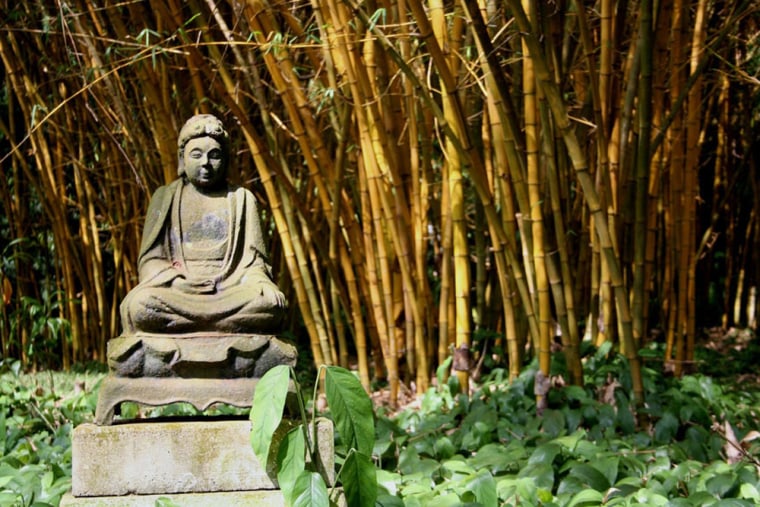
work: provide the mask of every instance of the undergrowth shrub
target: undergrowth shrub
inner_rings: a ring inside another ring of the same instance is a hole
[[[34,507],[57,506],[61,498],[71,487],[71,430],[78,424],[92,420],[97,400],[96,390],[92,389],[99,376],[87,374],[70,375],[48,372],[32,376],[20,373],[20,363],[16,361],[9,362],[1,361],[0,366],[0,505],[17,507],[36,506]]]
[[[702,375],[692,375],[677,379],[661,374],[661,365],[645,354],[646,404],[634,408],[630,395],[630,378],[625,358],[604,349],[585,351],[585,386],[562,386],[563,366],[559,360],[552,365],[553,386],[548,395],[548,408],[538,417],[533,389],[537,366],[531,364],[511,383],[507,371],[496,369],[489,373],[472,395],[463,395],[454,376],[444,379],[445,364],[438,372],[438,385],[423,394],[415,404],[394,415],[382,409],[376,410],[371,455],[376,466],[378,506],[589,506],[593,505],[744,506],[760,505],[760,433],[758,413],[760,396],[752,384],[736,384]],[[97,383],[103,373],[47,373],[24,375],[16,362],[0,362],[0,506],[55,506],[70,487],[71,462],[70,437],[73,426],[93,419],[97,396]],[[188,407],[170,406],[142,413],[139,407],[127,407],[127,416],[184,415]],[[336,451],[348,451],[338,432]],[[336,458],[336,464],[345,468],[347,453]]]
[[[760,483],[755,440],[741,441],[757,428],[758,393],[742,391],[728,392],[706,376],[687,376],[681,379],[667,378],[654,369],[645,368],[646,404],[635,411],[630,398],[630,379],[625,358],[601,350],[589,357],[585,387],[556,385],[549,393],[549,408],[537,417],[532,387],[537,368],[533,364],[511,383],[506,380],[506,371],[494,370],[470,398],[459,393],[455,382],[442,383],[424,394],[418,407],[378,423],[378,461],[384,469],[379,472],[381,492],[401,498],[405,506],[472,504],[485,506],[508,505],[576,506],[587,505],[684,505],[747,506],[760,504]],[[722,429],[729,426],[742,449],[729,463],[726,459],[731,438]]]

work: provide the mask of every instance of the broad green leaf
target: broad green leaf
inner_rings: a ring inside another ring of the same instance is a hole
[[[397,445],[402,445],[406,439],[406,432],[395,423],[383,417],[377,419],[376,430],[376,439],[372,454],[374,456],[382,457],[393,445],[395,451]]]
[[[451,459],[453,460],[448,460],[442,463],[443,469],[465,476],[470,475],[475,473],[475,471],[471,465],[462,459]]]
[[[408,496],[404,498],[404,506],[407,507],[422,507],[422,502],[419,498],[412,496]]]
[[[613,345],[611,341],[605,341],[599,348],[595,354],[595,360],[602,360],[610,351]]]
[[[567,505],[569,507],[573,507],[585,505],[601,505],[603,498],[603,494],[599,491],[587,489],[576,494]]]
[[[452,356],[448,356],[438,367],[436,370],[436,374],[437,384],[439,387],[443,386],[446,378],[447,378],[449,371],[453,358]]]
[[[655,424],[654,437],[655,441],[661,443],[668,443],[675,437],[679,425],[679,421],[677,417],[670,412],[666,412],[660,420]]]
[[[525,502],[532,502],[538,495],[538,490],[534,481],[530,477],[522,478],[518,478],[511,477],[501,479],[497,482],[496,487],[499,500],[508,500],[511,498],[519,498]]]
[[[531,455],[528,461],[528,464],[542,464],[551,466],[556,456],[560,453],[561,449],[559,446],[553,443],[548,443],[537,447]]]
[[[646,505],[655,506],[664,506],[668,504],[668,499],[662,495],[651,490],[650,489],[642,488],[633,496],[637,501]]]
[[[614,427],[617,415],[615,409],[610,405],[603,405],[599,407],[598,417],[599,425],[603,428],[610,428]]]
[[[294,484],[298,477],[305,468],[305,459],[306,447],[304,429],[302,425],[298,425],[287,433],[281,442],[277,451],[277,478],[278,484],[286,498],[288,504],[292,503],[293,499],[290,495],[292,494]]]
[[[552,442],[561,445],[569,451],[574,451],[579,441],[586,436],[585,430],[579,429],[574,432],[570,435],[565,436],[554,439]]]
[[[401,498],[387,494],[384,494],[377,497],[376,504],[377,507],[405,507],[404,501]]]
[[[582,482],[582,480],[574,476],[568,476],[561,480],[557,489],[557,495],[563,496],[562,495],[571,497],[580,492],[588,489],[586,485]]]
[[[303,471],[297,478],[294,484],[291,496],[293,499],[291,507],[329,507],[329,498],[326,485],[322,477],[316,472]]]
[[[454,459],[445,461],[441,464],[440,473],[441,478],[448,484],[458,484],[465,480],[466,478],[475,474],[474,468],[467,463],[462,456],[455,456]]]
[[[687,429],[684,439],[683,445],[690,458],[701,461],[708,461],[706,453],[706,445],[709,441],[710,434],[705,428],[694,426]]]
[[[568,406],[563,406],[562,411],[565,417],[567,428],[578,428],[584,424],[582,413],[580,409],[573,409]]]
[[[376,476],[379,488],[382,489],[391,495],[397,495],[401,482],[401,475],[381,469],[376,469]]]
[[[525,463],[526,453],[525,449],[522,445],[518,446],[511,445],[505,448],[503,444],[492,443],[485,446],[478,450],[474,457],[468,460],[475,469],[486,468],[495,474],[508,470],[512,470],[516,472],[521,464]]]
[[[588,393],[581,386],[570,385],[563,388],[563,392],[568,400],[573,400],[578,401],[585,400],[589,398]]]
[[[47,490],[48,489],[52,486],[54,478],[54,476],[53,472],[49,470],[49,471],[45,472],[42,477],[40,482],[43,489],[43,490]]]
[[[756,504],[747,500],[732,498],[728,498],[717,501],[710,506],[713,507],[756,507]]]
[[[410,475],[416,473],[421,473],[425,475],[429,478],[438,472],[440,465],[439,461],[425,458],[420,458],[419,453],[412,446],[403,448],[399,456],[398,470],[405,475]]]
[[[473,493],[478,503],[484,507],[498,507],[498,500],[496,488],[496,483],[491,473],[485,470],[480,470],[473,478],[468,481],[467,490]]]
[[[705,506],[714,504],[717,500],[713,495],[705,491],[701,491],[694,494],[689,495],[689,498],[691,505],[700,506],[706,505]]]
[[[456,453],[456,449],[451,441],[448,437],[444,436],[436,440],[434,447],[435,454],[438,459],[448,459],[452,457]]]
[[[433,504],[437,507],[464,507],[468,505],[462,502],[462,499],[455,493],[449,493],[442,495],[437,496],[433,499],[430,499],[426,501],[422,501],[422,505],[427,507]]]
[[[571,466],[569,475],[580,480],[583,485],[598,491],[604,491],[610,488],[610,484],[606,477],[598,470],[592,466],[584,463],[579,463]]]
[[[461,447],[469,451],[475,452],[480,448],[493,440],[493,432],[496,422],[489,424],[482,421],[477,421],[469,425],[465,423],[463,424],[463,428],[467,428],[464,433],[461,444]]]
[[[631,409],[630,402],[625,394],[620,390],[615,391],[615,396],[617,407],[617,420],[620,430],[625,434],[632,434],[636,428],[636,422],[633,413]]]
[[[591,462],[592,466],[604,475],[610,485],[614,484],[617,479],[620,459],[618,456],[606,456],[608,457],[599,458]]]
[[[544,411],[543,417],[542,428],[548,435],[555,437],[560,435],[566,429],[566,423],[564,415],[561,411],[548,409]]]
[[[601,452],[601,448],[596,444],[585,439],[579,440],[574,449],[574,454],[579,457],[585,458],[587,460],[593,460]]]
[[[720,498],[727,494],[734,486],[736,482],[736,476],[732,473],[725,473],[716,475],[706,481],[706,487],[707,491],[719,498]]]
[[[680,498],[670,499],[666,507],[698,507],[696,506],[702,507],[702,503],[696,502],[691,501],[689,496],[689,498]]]
[[[346,459],[340,473],[340,477],[343,487],[348,507],[355,507],[373,506],[377,497],[377,483],[376,468],[369,457],[357,452],[351,452]]]
[[[647,474],[653,476],[654,476],[660,473],[669,473],[671,469],[671,463],[670,459],[666,456],[658,456],[654,461],[648,464],[647,469]]]
[[[739,498],[748,499],[753,501],[757,504],[760,504],[760,493],[756,486],[748,483],[745,483],[740,486],[739,493]]]
[[[537,487],[550,490],[553,488],[555,475],[553,467],[549,464],[529,464],[520,470],[518,477],[523,478],[531,478]]]
[[[758,469],[753,465],[748,463],[735,470],[739,484],[747,483],[754,484],[758,484]]]
[[[374,446],[374,416],[372,403],[358,379],[349,371],[339,367],[326,367],[325,380],[325,388],[327,400],[337,429],[341,437],[349,449],[354,448],[362,454],[370,455]]]
[[[273,434],[281,422],[289,386],[290,373],[289,366],[279,365],[267,371],[257,383],[250,413],[250,418],[252,422],[251,437],[252,448],[262,466],[266,467]]]
[[[404,477],[405,483],[401,488],[401,495],[407,503],[412,498],[419,498],[424,496],[430,494],[433,484],[429,477],[427,477],[422,474],[412,474],[414,475]]]

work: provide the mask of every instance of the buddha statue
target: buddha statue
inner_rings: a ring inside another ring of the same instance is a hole
[[[285,297],[272,280],[271,269],[266,256],[256,202],[251,192],[241,187],[230,187],[226,180],[229,157],[229,137],[220,120],[211,115],[196,115],[188,120],[179,132],[179,179],[156,190],[149,204],[138,260],[139,283],[122,301],[121,312],[125,335],[142,332],[171,334],[193,332],[258,333],[276,331],[280,327],[286,307]]]
[[[202,411],[216,402],[243,407],[250,406],[257,379],[275,365],[295,366],[297,353],[294,344],[275,335],[282,327],[287,306],[286,298],[273,281],[271,267],[266,255],[256,200],[249,190],[228,185],[229,136],[219,118],[206,114],[193,116],[185,123],[178,135],[178,179],[157,189],[149,203],[138,260],[139,283],[126,295],[120,307],[123,326],[123,335],[109,339],[107,357],[110,372],[101,386],[96,414],[96,424],[109,425],[125,400],[154,406],[187,401]]]

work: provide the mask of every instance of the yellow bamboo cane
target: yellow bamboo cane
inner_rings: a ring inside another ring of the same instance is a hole
[[[630,311],[627,292],[620,267],[620,263],[612,244],[608,224],[590,174],[584,153],[581,149],[568,115],[566,106],[542,56],[539,43],[530,23],[521,6],[517,0],[506,0],[531,51],[538,81],[546,96],[558,129],[562,135],[579,182],[584,192],[584,198],[589,209],[595,220],[595,231],[599,238],[604,260],[609,270],[622,332],[622,338],[625,344],[626,355],[631,367],[634,391],[634,395],[639,401],[643,401],[643,385],[640,373],[640,361],[633,342]]]
[[[686,202],[685,211],[687,223],[684,227],[684,242],[687,251],[685,260],[688,266],[686,291],[687,295],[687,321],[685,327],[685,331],[687,338],[685,357],[686,361],[693,362],[695,358],[696,310],[696,266],[697,258],[693,247],[696,234],[696,203],[698,196],[698,182],[696,176],[698,172],[699,139],[702,129],[700,120],[702,111],[702,80],[700,77],[689,91],[687,116],[686,121],[686,169],[685,194]],[[707,14],[707,4],[706,0],[699,0],[697,7],[691,46],[690,63],[690,70],[692,75],[700,75],[698,68],[706,37],[705,31]]]

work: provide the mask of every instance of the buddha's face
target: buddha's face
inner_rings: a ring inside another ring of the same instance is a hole
[[[210,137],[201,137],[189,140],[184,149],[184,169],[188,179],[197,188],[204,190],[212,190],[218,188],[225,181],[226,171],[223,149],[218,141]]]

